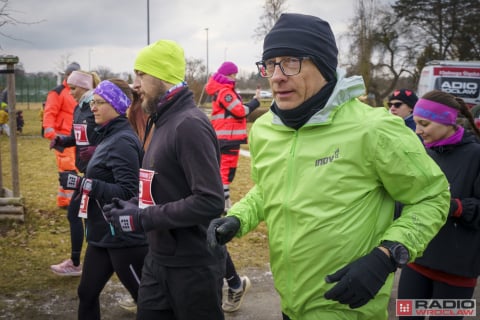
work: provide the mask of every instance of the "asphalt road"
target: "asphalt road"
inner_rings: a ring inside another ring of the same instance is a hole
[[[267,271],[263,271],[256,269],[248,269],[243,271],[242,275],[246,275],[250,278],[252,285],[245,297],[242,307],[236,313],[226,314],[225,320],[233,319],[238,320],[282,320],[281,314],[279,297],[273,286],[273,279],[271,273]],[[398,280],[401,272],[399,269],[396,274],[392,294],[389,305],[389,320],[398,319],[395,315],[395,303],[397,295]],[[478,319],[480,304],[480,286],[478,284],[473,297],[477,302],[477,319]],[[474,318],[465,318],[465,320],[470,319]]]
[[[76,290],[59,290],[62,282],[78,281],[78,278],[60,278],[51,276],[56,285],[49,288],[38,289],[41,292],[19,292],[15,294],[15,298],[4,298],[0,292],[0,319],[34,320],[54,320],[75,319],[78,306],[78,301]],[[244,299],[243,304],[239,310],[233,313],[225,313],[225,320],[282,320],[279,297],[274,288],[272,275],[267,266],[265,268],[249,268],[240,270],[240,275],[245,275],[249,277],[252,284]],[[122,308],[118,303],[129,295],[121,283],[116,279],[111,279],[103,290],[100,300],[103,320],[135,320],[135,314]],[[396,275],[396,280],[394,285],[389,307],[390,320],[395,319],[395,303],[397,288],[397,283],[400,271]],[[477,310],[479,310],[480,290],[477,286],[474,296],[477,302]],[[37,297],[33,305],[31,299],[32,295],[41,295],[41,298]]]

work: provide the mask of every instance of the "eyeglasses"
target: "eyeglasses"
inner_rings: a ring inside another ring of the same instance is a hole
[[[397,102],[395,103],[389,103],[387,104],[389,108],[393,107],[395,108],[399,108],[405,103],[401,102]]]
[[[299,74],[301,70],[302,61],[304,60],[311,59],[308,57],[288,57],[283,59],[276,63],[274,58],[269,60],[256,62],[256,65],[258,69],[259,73],[261,77],[268,78],[272,77],[275,71],[275,67],[278,65],[280,69],[285,76],[293,76]]]
[[[101,106],[100,105],[108,103],[109,102],[107,102],[103,100],[91,100],[89,103],[90,107],[93,107],[97,105],[97,106]]]

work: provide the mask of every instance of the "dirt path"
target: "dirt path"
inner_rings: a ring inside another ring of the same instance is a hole
[[[33,320],[63,320],[76,319],[77,299],[75,290],[65,290],[61,288],[45,288],[35,293],[31,292],[18,292],[15,297],[7,299],[0,293],[0,319]],[[280,303],[278,295],[274,289],[272,276],[268,269],[250,268],[241,271],[241,275],[246,275],[250,278],[252,285],[240,310],[230,314],[225,314],[225,320],[277,320],[281,319]],[[127,292],[117,280],[113,279],[108,283],[101,296],[102,320],[135,320],[135,314],[123,309],[117,303],[128,296]],[[395,304],[398,276],[397,272],[391,300],[389,307],[390,320],[395,319]],[[474,296],[478,304],[480,296],[480,290],[477,289]],[[66,278],[63,281],[78,281],[78,279]]]

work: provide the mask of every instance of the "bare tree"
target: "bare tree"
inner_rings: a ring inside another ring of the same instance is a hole
[[[186,60],[186,71],[185,78],[187,82],[189,87],[194,94],[195,101],[199,101],[199,104],[202,104],[204,99],[203,99],[205,95],[203,94],[204,84],[209,79],[205,79],[205,75],[206,67],[204,64],[202,59],[188,58]]]
[[[119,78],[120,76],[119,74],[112,72],[110,68],[105,66],[98,66],[96,70],[94,70],[100,78],[100,79],[104,80],[112,78]]]
[[[261,41],[265,36],[271,29],[282,13],[286,11],[286,5],[285,7],[286,0],[266,0],[263,9],[264,11],[260,18],[259,24],[254,31],[254,37],[257,41]]]
[[[7,25],[18,25],[23,24],[27,25],[31,24],[35,24],[43,22],[45,20],[33,21],[29,22],[20,20],[13,15],[14,13],[9,6],[9,0],[0,0],[0,28]],[[26,41],[13,36],[2,31],[0,31],[0,36],[14,40],[22,41]],[[0,48],[2,47],[0,43]]]
[[[372,69],[371,62],[375,44],[373,35],[375,26],[377,22],[376,20],[377,14],[376,10],[377,2],[376,0],[357,0],[355,7],[356,16],[353,18],[349,29],[353,31],[351,39],[353,40],[351,44],[351,52],[357,52],[357,54],[353,60],[353,69],[363,77],[366,87],[369,89],[372,75]]]
[[[415,57],[419,54],[415,45],[411,41],[410,26],[395,16],[391,7],[380,4],[378,0],[358,0],[354,16],[349,28],[350,32],[347,36],[350,40],[350,52],[355,53],[351,58],[349,72],[363,75],[368,95],[374,97],[374,101],[369,102],[375,105],[381,105],[384,98],[391,93],[398,83],[402,76],[409,77],[411,84],[407,87],[414,89],[416,84],[413,76],[415,72]]]
[[[185,75],[187,82],[189,82],[195,79],[198,80],[203,76],[205,75],[206,68],[204,64],[202,59],[188,58],[186,60],[186,75]]]
[[[72,54],[71,52],[67,52],[67,53],[62,54],[59,59],[58,62],[55,63],[58,74],[63,74],[67,66],[72,62],[71,59]]]
[[[397,0],[393,6],[396,15],[417,28],[417,37],[424,48],[429,47],[437,52],[433,54],[440,57],[440,59],[457,59],[460,57],[471,60],[480,58],[479,52],[480,46],[478,33],[479,29],[480,11],[479,0]]]

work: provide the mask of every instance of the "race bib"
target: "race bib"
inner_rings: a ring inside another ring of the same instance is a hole
[[[139,176],[139,208],[143,209],[144,208],[155,205],[154,199],[153,199],[151,190],[153,178],[155,173],[153,170],[140,169]]]
[[[87,125],[85,124],[73,124],[74,132],[76,143],[78,145],[90,145],[87,134]]]
[[[79,218],[82,218],[87,219],[87,211],[88,207],[89,197],[87,194],[83,193],[81,199],[80,207],[78,215]]]

